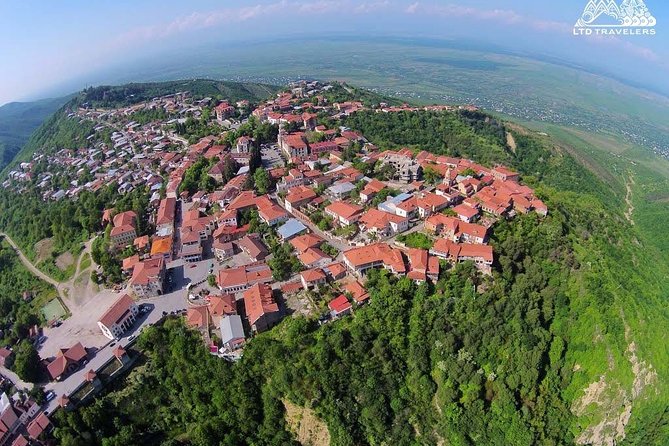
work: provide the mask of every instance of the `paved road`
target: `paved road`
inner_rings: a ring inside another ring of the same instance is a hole
[[[8,369],[3,366],[0,366],[0,374],[11,381],[17,388],[24,390],[30,390],[33,386],[33,384],[27,383],[21,380],[15,373]]]
[[[101,346],[88,363],[62,381],[48,383],[45,387],[45,391],[53,390],[56,394],[56,398],[49,403],[47,410],[51,413],[57,406],[59,397],[64,394],[69,395],[77,389],[85,380],[85,374],[89,369],[97,370],[113,357],[113,350],[119,345],[126,347],[129,343],[128,336],[137,335],[144,327],[155,324],[166,314],[175,313],[185,310],[188,306],[186,289],[184,288],[164,295],[141,300],[140,304],[148,304],[151,309],[149,313],[140,316],[132,328],[124,334],[123,338],[115,342],[109,340]],[[176,280],[182,283],[186,279],[179,276],[177,271]],[[95,321],[90,323],[95,326]]]

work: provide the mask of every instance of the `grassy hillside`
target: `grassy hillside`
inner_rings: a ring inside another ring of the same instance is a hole
[[[495,226],[492,239],[497,259],[492,279],[481,278],[469,264],[446,270],[435,286],[417,285],[384,272],[372,274],[367,284],[372,304],[356,310],[354,316],[320,327],[312,320],[292,318],[250,342],[242,361],[230,367],[207,355],[197,340],[176,321],[149,330],[140,341],[146,350],[146,365],[97,402],[70,415],[59,414],[57,435],[63,442],[84,439],[90,444],[119,444],[141,432],[146,444],[289,444],[284,401],[305,408],[325,422],[333,445],[378,445],[382,444],[527,445],[598,444],[661,445],[669,434],[669,353],[664,332],[669,320],[667,304],[669,268],[662,238],[653,237],[663,209],[662,183],[642,197],[630,194],[614,169],[596,162],[601,154],[545,136],[475,114],[458,113],[443,116],[426,112],[415,115],[362,113],[346,121],[382,147],[405,145],[438,153],[464,155],[488,163],[503,162],[519,170],[551,209],[545,220],[529,214]],[[633,192],[649,186],[664,167],[638,164],[634,170]],[[517,141],[515,151],[506,145],[505,131],[511,131]],[[591,164],[584,168],[570,153],[587,158]],[[648,223],[637,223],[638,218],[652,215]]]
[[[8,164],[12,161],[15,156],[28,140],[33,131],[49,116],[55,112],[71,98],[64,97],[62,98],[54,98],[31,102],[22,103],[16,102],[6,104],[0,108],[0,171]]]

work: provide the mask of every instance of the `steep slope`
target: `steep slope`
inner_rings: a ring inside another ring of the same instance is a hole
[[[31,134],[42,124],[45,119],[57,110],[71,98],[69,97],[63,97],[59,98],[53,98],[30,102],[21,103],[17,102],[5,104],[0,109],[0,171],[8,164],[12,161],[14,157],[28,140]]]

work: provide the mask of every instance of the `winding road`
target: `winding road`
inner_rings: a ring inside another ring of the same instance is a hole
[[[16,243],[12,240],[10,236],[5,233],[0,232],[0,237],[4,238],[14,249],[14,250],[18,255],[21,261],[24,265],[27,268],[35,275],[46,282],[52,285],[60,292],[59,288],[61,284],[40,270],[30,262],[30,261],[20,249]]]
[[[5,239],[14,250],[22,263],[31,273],[53,286],[56,290],[62,302],[68,311],[73,307],[77,307],[80,305],[74,299],[75,282],[77,278],[81,273],[81,263],[85,254],[89,254],[95,237],[84,244],[84,248],[77,259],[77,263],[75,272],[71,278],[65,282],[59,282],[45,273],[33,264],[21,250],[14,240],[6,233],[0,231],[0,237]]]

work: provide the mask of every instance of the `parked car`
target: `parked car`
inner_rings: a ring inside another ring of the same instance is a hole
[[[136,339],[136,335],[132,335],[127,338],[128,342],[131,342]]]
[[[52,390],[47,392],[45,398],[48,403],[54,399],[56,395],[54,391]]]

